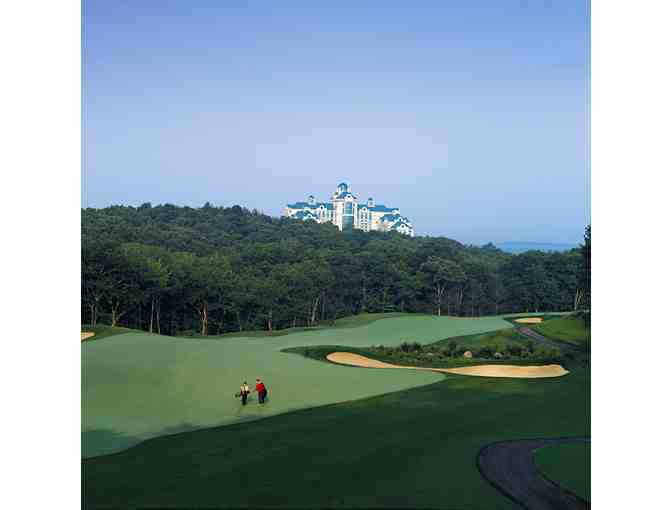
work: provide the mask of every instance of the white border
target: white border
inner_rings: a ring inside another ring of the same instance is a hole
[[[3,313],[2,339],[3,351],[0,373],[3,417],[1,423],[3,480],[0,498],[3,508],[81,508],[80,480],[80,347],[78,342],[80,275],[80,3],[76,1],[17,1],[3,2],[0,11],[0,45],[3,49],[0,103],[0,168],[2,172],[2,199],[0,205],[2,232],[0,309]]]
[[[670,315],[670,204],[672,199],[669,174],[672,169],[669,153],[672,140],[670,130],[672,82],[670,72],[670,23],[672,12],[669,1],[647,1],[597,0],[592,5],[592,110],[593,227],[592,434],[592,505],[596,508],[663,508],[668,500],[669,394],[672,355],[668,319]]]

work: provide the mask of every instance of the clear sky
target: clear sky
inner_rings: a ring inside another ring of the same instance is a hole
[[[527,241],[568,243],[579,241],[589,217],[589,14],[586,0],[293,1],[149,0],[85,0],[83,27],[83,158],[82,203],[90,207],[147,202],[199,206],[207,202],[227,206],[238,204],[278,216],[286,203],[304,199],[311,193],[326,201],[338,183],[347,180],[358,197],[397,207],[413,221],[417,235],[443,235],[468,243]]]

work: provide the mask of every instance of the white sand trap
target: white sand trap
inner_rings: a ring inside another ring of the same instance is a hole
[[[81,332],[81,341],[83,341],[94,336],[96,334],[93,332]]]
[[[514,322],[518,323],[527,324],[538,324],[543,322],[543,318],[539,317],[528,317],[530,318],[526,318],[514,319]]]
[[[449,368],[416,367],[395,365],[352,353],[344,352],[334,352],[327,355],[328,360],[335,363],[359,367],[385,369],[389,368],[433,371],[437,372],[485,377],[528,378],[544,378],[565,376],[569,372],[560,365],[556,364],[529,366],[507,365],[479,365],[467,367]]]

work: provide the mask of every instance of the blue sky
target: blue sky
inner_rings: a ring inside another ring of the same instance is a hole
[[[362,1],[293,2],[289,1],[83,1],[83,158],[82,203],[91,207],[149,202],[199,206],[208,201],[217,205],[240,205],[278,216],[284,204],[313,195],[326,200],[340,180],[350,181],[356,195],[397,207],[414,221],[417,235],[443,235],[468,243],[523,241],[570,243],[579,241],[589,217],[589,128],[588,124],[589,24],[587,2],[578,0]]]

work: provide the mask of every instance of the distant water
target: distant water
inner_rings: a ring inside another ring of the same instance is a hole
[[[578,244],[548,243],[522,242],[505,242],[503,243],[496,243],[497,248],[507,252],[516,254],[526,252],[524,251],[537,250],[546,252],[557,251],[567,251],[578,247]]]

